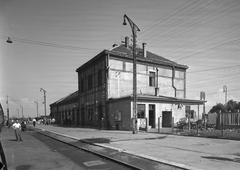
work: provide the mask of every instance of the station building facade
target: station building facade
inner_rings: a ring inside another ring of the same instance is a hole
[[[78,74],[78,121],[80,126],[85,126],[100,127],[100,120],[103,119],[105,127],[111,129],[132,130],[133,106],[133,61],[132,48],[129,44],[129,40],[126,36],[125,43],[120,45],[114,45],[110,50],[104,50],[100,53],[81,66],[76,71]],[[173,122],[186,115],[186,107],[204,105],[205,101],[201,100],[186,99],[186,72],[188,66],[176,63],[146,50],[146,45],[144,42],[142,48],[136,48],[137,72],[137,110],[138,126],[152,129],[163,128],[170,128]]]

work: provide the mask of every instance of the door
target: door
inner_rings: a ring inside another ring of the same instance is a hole
[[[172,111],[163,111],[162,114],[162,127],[171,127],[172,115]]]
[[[155,128],[155,105],[149,105],[149,126],[152,126],[150,127]]]

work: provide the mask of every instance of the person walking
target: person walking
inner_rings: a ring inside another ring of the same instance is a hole
[[[15,123],[14,121],[14,125],[13,123],[12,128],[14,129],[17,142],[18,141],[22,141],[21,132],[21,125],[18,121],[17,119]]]
[[[33,121],[33,125],[35,128],[36,123],[36,119],[34,117]]]

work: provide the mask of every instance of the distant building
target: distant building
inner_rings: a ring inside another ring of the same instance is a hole
[[[133,63],[132,50],[127,36],[123,45],[114,45],[114,47],[108,50],[104,50],[76,70],[78,74],[78,86],[79,98],[78,102],[79,114],[79,125],[83,126],[100,127],[100,121],[103,117],[105,128],[112,129],[114,128],[119,129],[128,130],[132,129],[133,107],[133,100],[132,96],[133,92]],[[169,60],[146,50],[145,43],[142,48],[137,48],[137,108],[138,126],[144,128],[158,129],[158,121],[160,116],[160,128],[170,128],[172,124],[172,116],[175,121],[182,117],[185,117],[185,106],[195,105],[196,106],[203,105],[205,101],[199,100],[186,99],[186,71],[189,67]]]
[[[70,125],[73,126],[79,126],[79,120],[80,120],[79,116],[79,112],[78,108],[79,102],[78,91],[75,92],[70,94],[55,102],[51,104],[50,103],[50,108],[51,112],[50,115],[51,118],[55,118],[55,124],[62,125],[66,125],[67,122],[66,121],[69,116],[70,116]]]

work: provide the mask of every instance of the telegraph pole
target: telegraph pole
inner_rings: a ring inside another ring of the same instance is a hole
[[[38,116],[38,102],[35,101],[37,109],[37,118]]]
[[[45,117],[46,115],[46,93],[47,91],[42,88],[40,88],[40,92],[43,91],[44,95],[44,103],[45,113]]]
[[[9,123],[10,123],[9,120],[9,107],[8,98],[9,96],[7,94],[7,102],[6,100],[7,106],[7,118]]]
[[[124,15],[124,20],[123,25],[127,25],[126,20],[127,19],[130,25],[132,30],[133,42],[133,134],[137,133],[138,129],[137,131],[137,70],[136,61],[137,63],[136,56],[136,43],[137,31],[141,31],[140,30],[136,24],[125,14]]]

